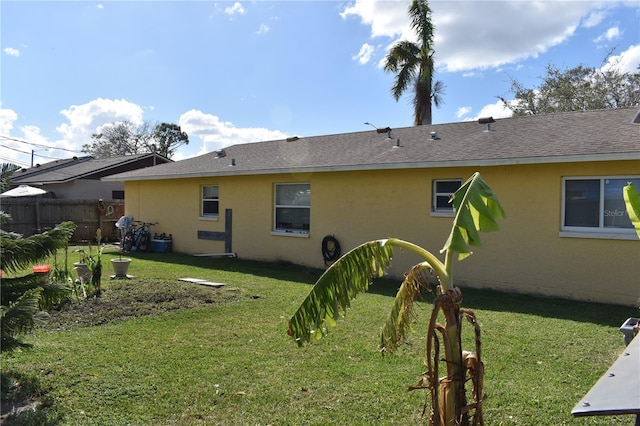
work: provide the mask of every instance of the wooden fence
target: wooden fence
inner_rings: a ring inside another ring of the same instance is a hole
[[[0,198],[0,210],[11,215],[12,219],[3,225],[3,229],[28,236],[54,228],[58,224],[64,221],[73,221],[77,227],[72,239],[75,242],[95,241],[96,230],[100,227],[104,239],[111,241],[117,240],[119,236],[115,223],[124,213],[124,200],[109,200],[99,203],[95,200],[79,200],[57,199],[34,197],[22,197],[18,198]]]

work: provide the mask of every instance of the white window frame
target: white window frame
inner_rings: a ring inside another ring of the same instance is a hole
[[[448,217],[454,217],[453,205],[449,208],[438,207],[437,202],[438,197],[450,197],[454,193],[446,192],[438,192],[437,188],[439,183],[446,183],[455,182],[459,183],[458,188],[462,186],[463,180],[459,178],[448,178],[444,179],[434,179],[432,182],[432,188],[431,211],[431,216]]]
[[[311,201],[310,197],[311,187],[310,183],[304,182],[297,182],[293,183],[274,183],[273,204],[273,226],[271,234],[274,235],[280,235],[302,237],[308,237],[310,232],[311,212]],[[309,212],[309,218],[308,229],[297,229],[278,227],[277,219],[278,217],[278,209],[284,209],[282,208],[293,209],[307,209]],[[292,204],[277,204],[278,198],[278,189],[287,186],[294,186],[292,185],[306,186],[309,193],[309,200],[308,205]]]
[[[219,220],[220,202],[220,190],[219,185],[201,185],[200,190],[200,214],[199,219],[204,220]],[[214,214],[205,214],[204,210],[204,206],[205,202],[214,202],[214,201],[218,203],[218,213]],[[216,198],[205,198],[204,193],[206,188],[210,188],[212,187],[218,188],[217,189],[218,194]]]
[[[562,178],[561,198],[560,237],[586,238],[617,239],[634,240],[638,238],[634,228],[618,228],[609,226],[605,227],[605,217],[608,211],[605,210],[605,182],[610,179],[630,181],[635,180],[637,184],[640,176],[634,175],[629,175],[625,176],[574,176]],[[589,227],[585,226],[575,226],[565,225],[567,201],[566,197],[567,181],[580,181],[595,180],[599,181],[598,218],[598,226]],[[626,210],[618,212],[615,214],[627,215]],[[620,193],[621,200],[624,196]]]

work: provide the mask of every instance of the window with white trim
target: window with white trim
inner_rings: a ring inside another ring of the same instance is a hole
[[[310,229],[310,199],[311,193],[310,184],[297,183],[293,184],[275,184],[274,199],[274,232],[302,233],[308,233]]]
[[[202,186],[201,191],[202,198],[201,199],[201,217],[208,218],[218,218],[219,212],[219,188],[216,184],[211,186]]]
[[[640,177],[585,177],[575,178],[563,178],[562,231],[602,233],[611,233],[630,234],[635,233],[627,212],[623,196],[623,188],[628,182],[632,182],[636,188],[640,186]]]
[[[431,210],[432,214],[448,216],[453,215],[453,205],[450,201],[452,195],[462,186],[462,179],[439,179],[433,181],[432,194],[432,206]]]

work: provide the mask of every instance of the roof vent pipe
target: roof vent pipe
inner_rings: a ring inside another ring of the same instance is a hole
[[[486,130],[484,131],[491,131],[491,123],[494,123],[495,121],[492,116],[488,117],[482,117],[478,119],[478,123],[481,124],[486,124]]]
[[[393,147],[393,148],[397,148],[401,147],[400,142],[400,138],[397,138],[396,143]]]
[[[232,157],[230,166],[236,166],[236,161],[234,157],[233,159]]]

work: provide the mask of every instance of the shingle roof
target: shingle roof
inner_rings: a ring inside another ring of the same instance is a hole
[[[227,175],[266,174],[294,172],[387,169],[407,168],[496,165],[640,159],[640,112],[635,108],[623,108],[498,119],[488,127],[475,121],[399,128],[392,130],[390,140],[387,133],[379,133],[373,130],[352,133],[305,137],[235,145],[224,148],[224,157],[213,152],[192,158],[111,176],[103,180],[145,180]],[[437,139],[432,140],[430,132],[436,132]]]
[[[68,167],[72,164],[92,160],[93,156],[76,157],[74,156],[73,158],[57,160],[42,164],[37,164],[31,168],[25,169],[24,168],[17,171],[12,178],[12,180],[29,178],[36,175],[40,175],[62,168]]]
[[[90,179],[96,179],[125,170],[138,162],[152,158],[153,154],[149,153],[96,159],[90,156],[63,160],[58,160],[24,170],[17,171],[12,177],[12,182],[18,184],[42,184],[61,183],[81,178]],[[170,161],[164,157],[155,154],[158,160],[163,162]],[[136,166],[136,168],[144,167],[144,165]]]

